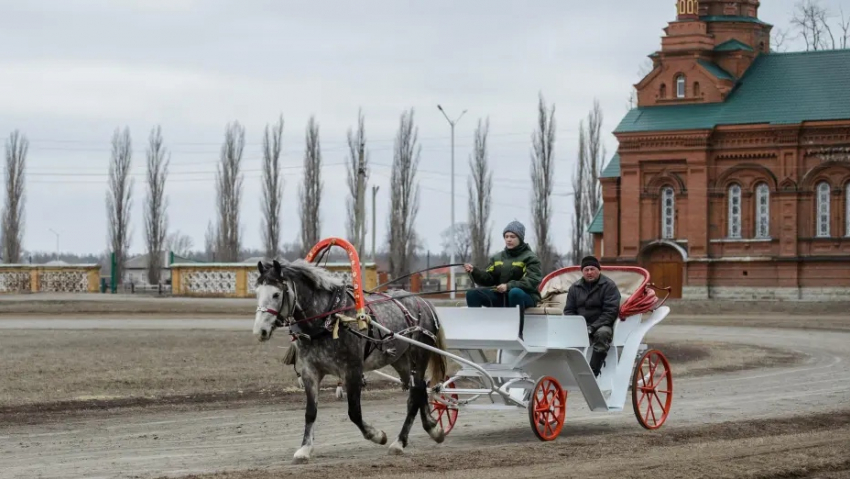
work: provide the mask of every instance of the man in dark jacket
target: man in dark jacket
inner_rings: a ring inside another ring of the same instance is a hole
[[[578,280],[569,288],[564,311],[564,315],[579,315],[585,318],[587,326],[587,330],[593,349],[590,364],[594,374],[598,376],[613,338],[613,329],[615,321],[618,317],[621,297],[617,285],[609,278],[601,274],[601,267],[599,261],[593,256],[585,256],[581,262],[582,278]]]
[[[525,228],[519,221],[512,221],[504,230],[505,249],[492,257],[486,270],[482,270],[470,264],[463,265],[466,271],[477,285],[487,287],[495,287],[491,290],[469,290],[466,294],[467,307],[513,307],[520,306],[521,311],[528,307],[534,307],[540,300],[540,295],[537,289],[542,279],[542,269],[540,260],[524,240]]]

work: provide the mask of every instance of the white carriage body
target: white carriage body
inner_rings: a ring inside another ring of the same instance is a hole
[[[446,338],[446,348],[460,351],[463,357],[462,368],[453,378],[479,378],[483,383],[481,389],[445,388],[443,394],[457,394],[462,405],[481,396],[502,396],[503,406],[489,401],[482,407],[527,406],[530,392],[539,378],[551,375],[567,391],[580,391],[592,411],[621,411],[625,403],[634,366],[646,333],[669,314],[669,307],[662,306],[647,314],[636,314],[615,322],[613,341],[600,375],[595,377],[589,365],[591,351],[585,319],[580,316],[563,315],[567,288],[582,275],[575,269],[551,277],[542,285],[541,292],[545,300],[539,307],[527,309],[522,322],[522,338],[520,338],[521,320],[519,308],[488,308],[442,307],[436,309]],[[613,270],[603,272],[615,281],[621,294],[621,307],[645,282],[648,277],[636,271]],[[485,362],[484,350],[498,350],[495,362]]]

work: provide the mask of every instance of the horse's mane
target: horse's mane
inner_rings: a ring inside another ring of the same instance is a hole
[[[274,281],[287,280],[298,280],[309,283],[316,288],[330,292],[344,285],[343,281],[331,272],[314,264],[301,259],[297,259],[292,262],[281,262],[280,277],[278,277],[272,264],[264,263],[265,271],[258,279],[258,284],[264,281],[270,279]]]

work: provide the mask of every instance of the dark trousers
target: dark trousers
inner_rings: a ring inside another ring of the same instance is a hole
[[[526,292],[519,288],[512,288],[507,293],[499,293],[493,290],[486,289],[470,290],[466,291],[466,302],[468,307],[512,307],[520,306],[522,311],[526,308],[535,306],[534,300]]]

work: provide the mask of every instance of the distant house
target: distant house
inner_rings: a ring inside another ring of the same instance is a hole
[[[125,285],[133,284],[137,286],[149,286],[148,277],[149,255],[143,254],[131,258],[126,262],[123,281]],[[174,254],[172,258],[171,252],[167,251],[159,254],[159,261],[162,266],[161,281],[162,284],[170,284],[171,280],[170,268],[171,260],[175,263],[197,263],[197,261]]]

